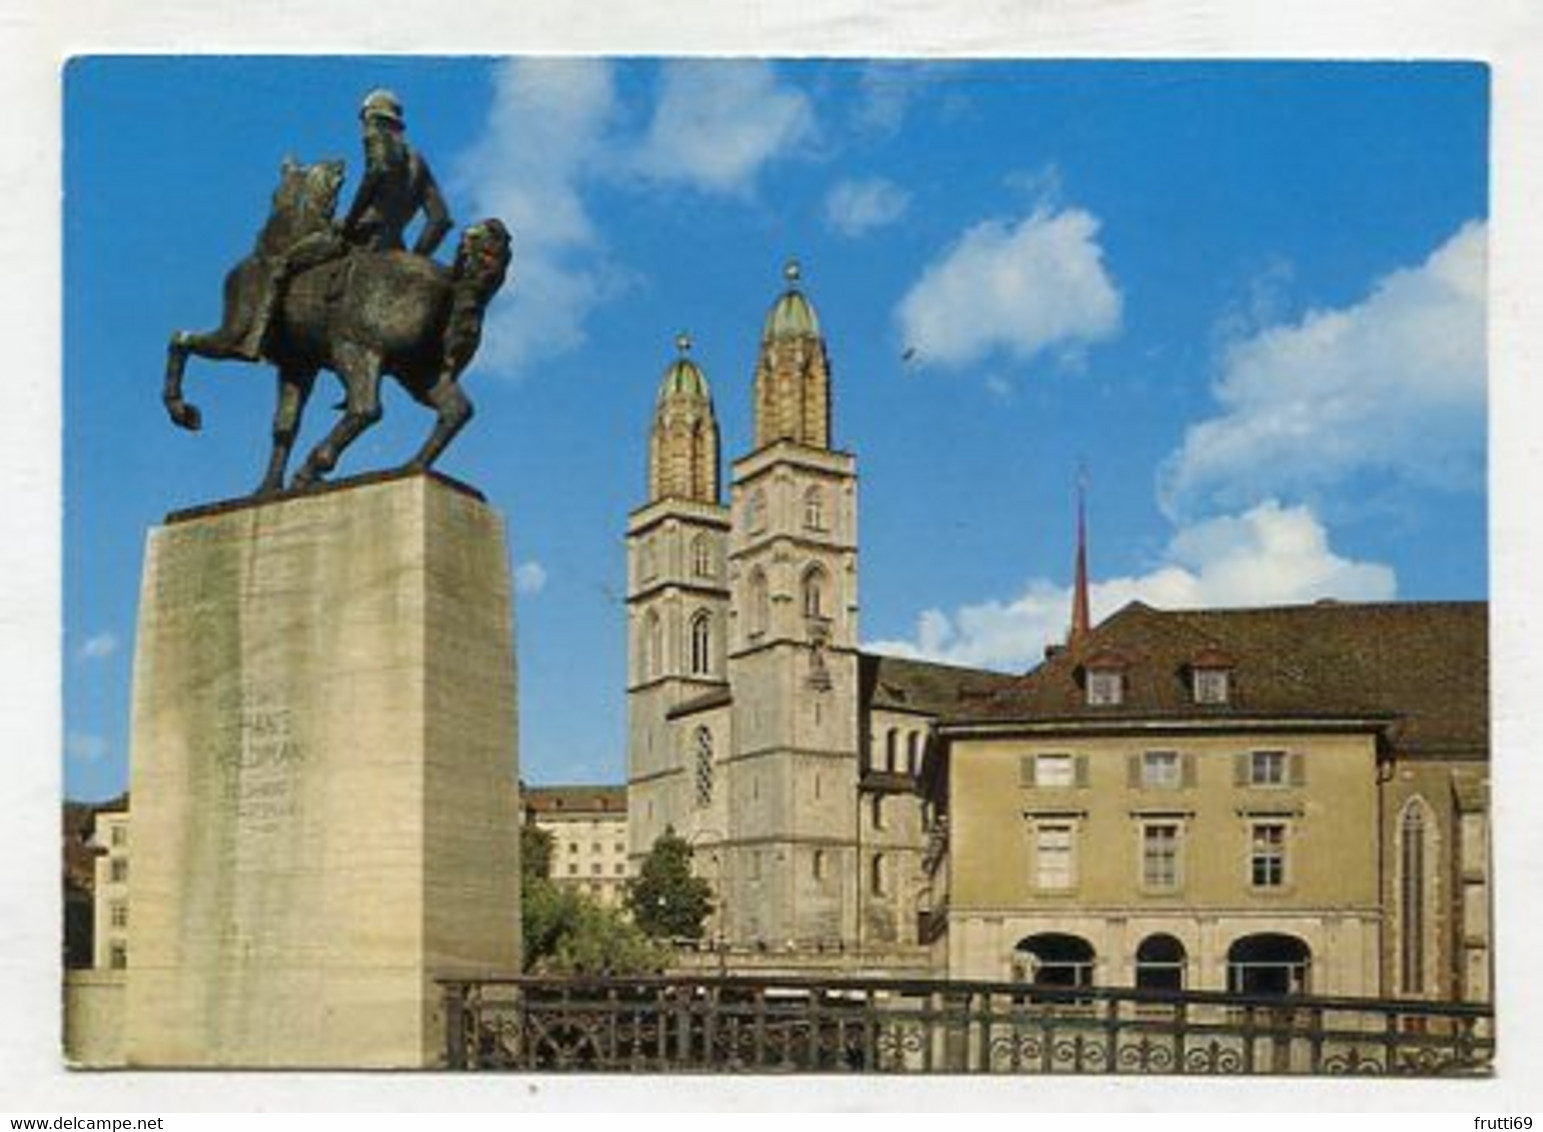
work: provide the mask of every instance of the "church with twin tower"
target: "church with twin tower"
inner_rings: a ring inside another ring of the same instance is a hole
[[[628,802],[631,855],[636,863],[668,828],[691,843],[697,873],[713,883],[717,906],[711,932],[722,945],[779,960],[849,967],[859,953],[884,969],[925,966],[915,927],[923,905],[924,813],[917,782],[937,698],[954,699],[961,680],[1001,680],[993,674],[860,654],[856,458],[833,445],[831,364],[817,314],[790,263],[785,288],[766,316],[754,377],[754,451],[733,462],[727,501],[721,493],[720,433],[708,382],[683,339],[661,383],[648,444],[648,501],[631,514],[628,527],[629,745]]]

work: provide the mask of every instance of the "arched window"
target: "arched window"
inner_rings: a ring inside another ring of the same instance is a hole
[[[694,742],[696,802],[699,807],[706,807],[711,804],[714,785],[714,765],[712,736],[708,728],[700,726],[695,733]]]
[[[1179,991],[1183,989],[1185,981],[1186,952],[1182,942],[1172,935],[1160,933],[1148,936],[1141,942],[1136,953],[1136,970],[1135,985],[1139,988]]]
[[[1427,964],[1426,945],[1427,903],[1429,891],[1430,832],[1427,819],[1427,807],[1421,798],[1414,798],[1405,806],[1399,826],[1399,948],[1401,989],[1405,994],[1416,995],[1425,993]]]
[[[1021,939],[1014,949],[1015,967],[1025,973],[1028,981],[1038,986],[1059,987],[1084,987],[1093,985],[1095,953],[1091,944],[1081,937],[1062,933],[1039,933]]]
[[[1297,937],[1276,933],[1259,933],[1242,937],[1233,943],[1227,953],[1228,975],[1228,990],[1233,993],[1263,995],[1305,994],[1308,990],[1311,958],[1309,947]]]
[[[690,621],[690,670],[693,675],[710,675],[712,670],[712,615],[706,610],[701,610]]]
[[[691,554],[693,574],[699,578],[710,578],[714,576],[714,568],[711,542],[706,534],[698,534],[691,544]]]
[[[870,864],[870,893],[877,896],[886,894],[886,883],[885,856],[881,853],[875,853],[872,858]]]
[[[767,502],[765,492],[758,488],[751,493],[747,503],[746,521],[747,529],[751,532],[757,532],[765,528],[767,520]]]
[[[642,634],[641,649],[641,675],[644,680],[652,679],[661,673],[663,666],[663,638],[661,620],[656,610],[650,610],[645,616]]]
[[[825,515],[824,494],[822,488],[817,485],[809,487],[804,496],[804,524],[807,529],[818,531],[825,530]]]
[[[813,879],[817,881],[823,881],[826,875],[825,858],[825,850],[815,849],[812,855],[812,865]]]
[[[886,732],[885,741],[885,770],[892,773],[897,770],[898,746],[898,734],[896,728],[891,728]]]
[[[817,564],[810,567],[803,576],[802,589],[802,606],[805,619],[823,619],[826,615],[826,607],[825,592],[827,584],[827,575],[823,568]]]
[[[876,793],[871,796],[871,823],[874,830],[884,830],[884,794]]]
[[[918,776],[920,769],[921,733],[913,731],[907,736],[907,773],[913,777]]]
[[[751,575],[749,581],[749,633],[753,636],[763,635],[768,630],[770,608],[769,591],[766,576],[760,568],[756,568]]]

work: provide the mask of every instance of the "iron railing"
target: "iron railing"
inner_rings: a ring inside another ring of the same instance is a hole
[[[1494,1050],[1492,1010],[1486,1005],[1353,998],[1242,996],[1237,994],[948,981],[663,976],[607,979],[501,978],[446,982],[447,1064],[452,1069],[540,1072],[754,1072],[967,1073],[1488,1075]]]

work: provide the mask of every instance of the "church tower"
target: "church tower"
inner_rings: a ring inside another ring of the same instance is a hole
[[[858,625],[856,469],[852,455],[832,449],[830,366],[819,322],[793,263],[786,271],[787,286],[766,317],[756,366],[754,395],[756,450],[734,463],[728,557],[733,612],[727,661],[734,756],[729,766],[721,872],[722,927],[731,942],[770,949],[828,950],[857,938]]]
[[[696,737],[706,748],[705,759],[672,729],[671,712],[680,705],[726,690],[728,617],[727,550],[730,511],[720,503],[719,431],[707,378],[689,355],[692,343],[683,335],[677,339],[678,357],[667,367],[660,385],[648,450],[648,502],[631,514],[628,525],[628,721],[629,851],[635,865],[668,827],[689,840],[697,837],[708,818],[696,799],[702,785],[696,780],[705,770],[709,795],[717,758],[711,734]],[[725,750],[727,736],[719,736],[718,751]]]

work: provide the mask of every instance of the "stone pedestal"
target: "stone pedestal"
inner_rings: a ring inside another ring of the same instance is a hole
[[[420,475],[349,483],[318,494],[174,516],[150,537],[140,605],[132,727],[130,932],[125,1041],[128,1065],[169,1067],[422,1067],[442,1063],[445,1032],[436,976],[518,970],[520,941],[515,680],[510,579],[502,522],[475,494],[438,477]]]

